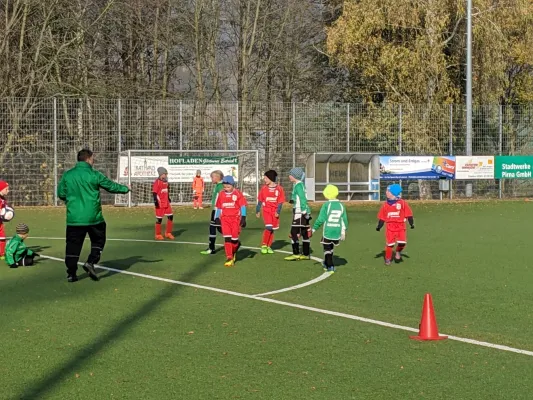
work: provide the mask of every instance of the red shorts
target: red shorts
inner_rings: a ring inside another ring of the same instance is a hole
[[[228,237],[234,240],[238,240],[240,235],[241,230],[240,223],[240,217],[221,217],[221,228],[223,237]]]
[[[386,230],[385,234],[386,238],[386,244],[390,246],[393,245],[398,242],[399,243],[406,243],[406,229],[405,229],[398,231],[394,231]]]
[[[169,206],[156,208],[155,209],[156,218],[161,219],[165,216],[171,216],[173,215],[173,211],[171,205],[167,205]]]
[[[273,231],[279,229],[279,215],[277,218],[275,215],[276,211],[274,210],[263,209],[263,218],[265,226],[266,227],[272,227]]]

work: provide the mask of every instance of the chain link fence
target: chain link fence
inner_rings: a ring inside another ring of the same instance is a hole
[[[81,98],[9,98],[0,100],[0,177],[10,183],[12,190],[9,197],[12,204],[40,206],[57,204],[55,188],[64,170],[73,167],[78,149],[89,147],[96,152],[96,167],[111,178],[117,178],[118,153],[127,150],[259,150],[259,170],[276,169],[286,190],[290,192],[287,176],[292,166],[303,166],[308,156],[314,152],[372,152],[389,155],[466,155],[466,113],[463,105],[340,104],[207,102],[166,100]],[[473,107],[472,155],[516,155],[533,154],[533,104],[516,106],[484,105]],[[479,198],[516,197],[533,195],[532,180],[510,180],[503,183],[496,180],[473,181],[473,196]],[[403,181],[406,193],[411,198],[416,198],[420,190],[416,181]],[[465,196],[465,181],[453,181],[453,197]],[[439,198],[438,182],[426,183],[433,198]],[[113,196],[103,196],[104,203],[113,204]]]

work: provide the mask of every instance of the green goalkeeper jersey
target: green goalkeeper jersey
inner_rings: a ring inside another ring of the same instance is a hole
[[[216,202],[219,192],[222,191],[223,187],[222,181],[218,183],[213,186],[213,191],[211,201],[211,208],[214,209],[216,208]]]
[[[15,235],[8,243],[6,247],[5,254],[5,259],[6,263],[10,266],[17,263],[21,261],[22,258],[26,255],[30,256],[34,254],[32,250],[27,248],[22,239],[19,235]]]
[[[317,219],[313,227],[313,231],[317,230],[323,225],[323,238],[331,240],[340,240],[342,235],[348,229],[348,220],[346,210],[342,203],[338,200],[329,200],[322,206]]]
[[[310,208],[307,201],[306,195],[306,191],[304,183],[299,181],[294,184],[293,190],[291,195],[291,199],[293,203],[293,207],[296,214],[310,214]]]

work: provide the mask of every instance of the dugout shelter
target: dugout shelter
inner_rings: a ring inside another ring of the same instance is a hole
[[[366,201],[379,200],[380,196],[379,180],[380,178],[380,167],[379,154],[371,153],[338,153],[318,152],[310,155],[306,162],[306,187],[308,199],[312,201],[325,201],[322,192],[327,184],[335,184],[339,189],[339,200],[346,201]]]

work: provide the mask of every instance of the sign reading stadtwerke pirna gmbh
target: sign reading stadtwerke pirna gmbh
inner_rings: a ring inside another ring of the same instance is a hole
[[[533,156],[495,156],[495,179],[533,179]]]

